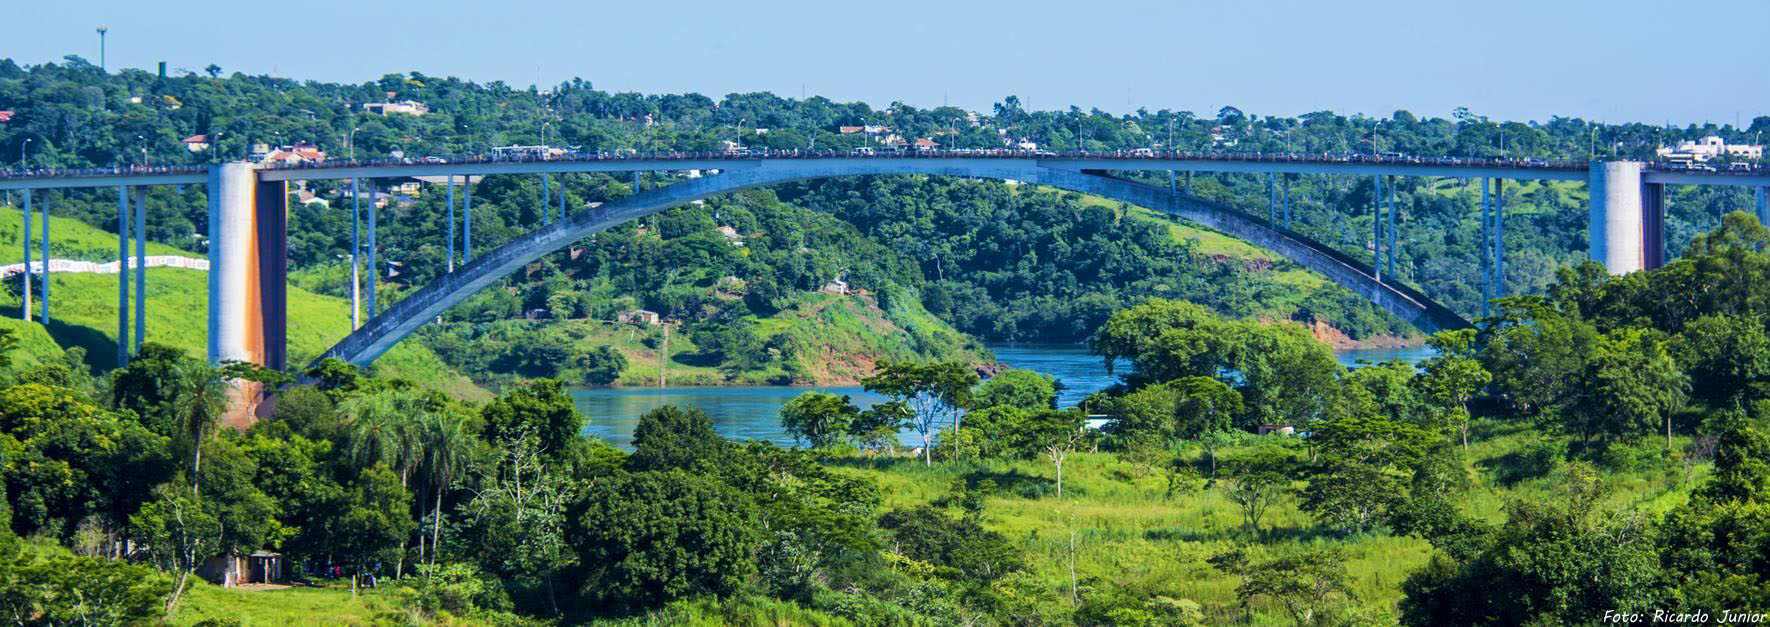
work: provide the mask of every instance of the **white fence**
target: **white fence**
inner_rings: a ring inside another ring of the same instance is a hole
[[[48,262],[48,268],[51,273],[73,272],[78,273],[115,274],[119,272],[119,261],[102,262],[62,259],[53,259]],[[146,267],[173,267],[200,270],[205,271],[209,270],[209,261],[204,259],[170,255],[146,256]],[[7,277],[24,271],[24,263],[0,265],[0,277]],[[33,261],[30,268],[33,273],[43,273],[44,261]],[[137,266],[135,257],[130,257],[128,268],[133,268]]]

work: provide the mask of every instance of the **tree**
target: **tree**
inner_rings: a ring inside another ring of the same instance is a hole
[[[1439,354],[1420,363],[1421,372],[1411,382],[1435,415],[1434,424],[1452,428],[1459,434],[1462,446],[1467,451],[1470,414],[1467,405],[1469,401],[1492,377],[1473,356],[1474,330],[1466,329],[1440,332],[1428,340],[1428,345],[1437,350]]]
[[[1240,374],[1241,384],[1238,388],[1249,413],[1260,422],[1303,426],[1321,417],[1333,403],[1340,387],[1338,377],[1342,370],[1329,347],[1295,324],[1266,325],[1253,322],[1240,322],[1233,325],[1229,342],[1233,349],[1229,359],[1229,367]]]
[[[1650,431],[1662,418],[1665,425],[1668,451],[1671,445],[1672,413],[1683,402],[1689,381],[1668,354],[1662,341],[1638,329],[1626,329],[1606,334],[1599,341],[1596,352],[1590,357],[1576,382],[1576,393],[1563,410],[1564,426],[1588,445],[1596,436],[1601,442]]]
[[[353,595],[361,576],[373,572],[386,562],[403,559],[403,544],[416,528],[416,523],[410,518],[411,497],[400,483],[399,477],[382,462],[363,470],[352,488],[343,509],[330,521],[336,554],[351,567]]]
[[[228,385],[223,379],[220,371],[201,361],[186,359],[175,366],[174,373],[175,386],[171,409],[181,436],[188,438],[192,448],[192,484],[194,493],[199,485],[203,445],[210,437],[219,423],[227,401],[226,397]]]
[[[1476,624],[1566,624],[1592,620],[1593,616],[1641,611],[1655,603],[1656,582],[1660,575],[1657,555],[1642,516],[1635,512],[1605,512],[1599,506],[1605,490],[1597,472],[1586,464],[1576,462],[1558,478],[1557,492],[1548,497],[1510,502],[1505,525],[1482,538],[1471,557],[1461,560],[1440,554],[1427,567],[1410,575],[1403,585],[1405,597],[1400,604],[1403,625]]]
[[[149,551],[162,568],[176,573],[171,590],[165,599],[164,610],[169,613],[176,606],[189,582],[189,578],[201,564],[218,549],[221,542],[222,522],[207,508],[203,507],[199,495],[163,485],[156,488],[156,499],[144,505],[130,520],[136,536],[143,539]]]
[[[933,565],[933,575],[955,581],[993,581],[1024,568],[1022,553],[998,532],[985,530],[977,520],[969,517],[953,518],[930,506],[922,505],[911,508],[891,510],[879,518],[879,527],[889,533],[894,554]]]
[[[1113,314],[1089,340],[1090,350],[1103,358],[1108,372],[1112,372],[1118,359],[1129,358],[1135,368],[1130,375],[1134,382],[1157,382],[1188,376],[1218,376],[1225,350],[1219,339],[1222,320],[1203,307],[1189,302],[1153,298],[1147,303]]]
[[[71,390],[32,383],[0,387],[0,481],[11,504],[11,525],[22,534],[43,532],[66,536],[82,521],[96,514],[111,530],[119,530],[149,496],[153,487],[171,478],[175,465],[167,437],[152,433],[138,423],[95,406]]]
[[[1244,411],[1243,399],[1241,394],[1220,381],[1205,377],[1187,377],[1171,382],[1179,397],[1173,434],[1183,438],[1199,438],[1211,433],[1229,431],[1232,427],[1234,418]]]
[[[708,467],[720,462],[729,444],[715,432],[710,418],[698,408],[683,409],[672,405],[664,405],[642,415],[634,431],[633,440],[634,451],[627,461],[628,468],[640,471],[678,469],[689,470]]]
[[[121,561],[66,555],[59,548],[48,550],[26,550],[25,544],[0,525],[0,614],[16,624],[47,625],[72,624],[147,624],[162,615],[160,587],[165,584],[151,569]]]
[[[1242,511],[1245,529],[1254,534],[1260,533],[1259,522],[1271,506],[1289,491],[1291,481],[1286,474],[1293,463],[1289,453],[1270,445],[1254,446],[1228,462],[1230,475],[1225,481],[1229,486],[1226,494]]]
[[[1029,410],[1056,409],[1057,384],[1054,378],[1046,374],[1029,370],[1009,369],[1000,372],[981,384],[974,393],[973,406],[980,409],[998,406],[1008,406]]]
[[[1007,436],[1021,455],[1029,457],[1042,455],[1054,464],[1056,476],[1055,481],[1057,498],[1062,499],[1063,464],[1067,456],[1081,446],[1088,433],[1086,429],[1086,415],[1078,410],[1053,410],[1047,409],[1029,413],[1011,426]]]
[[[507,443],[499,464],[482,470],[481,487],[465,508],[455,535],[465,554],[473,556],[484,570],[506,580],[521,582],[539,580],[546,587],[550,612],[558,614],[555,580],[573,562],[573,554],[566,542],[568,508],[576,498],[579,482],[557,468],[541,463],[541,455],[533,441],[518,439]]]
[[[1329,617],[1332,601],[1336,596],[1348,602],[1353,599],[1350,576],[1345,567],[1345,556],[1336,549],[1312,549],[1280,556],[1273,559],[1251,563],[1242,549],[1212,557],[1209,562],[1220,570],[1240,576],[1241,582],[1236,589],[1237,596],[1245,609],[1254,600],[1261,597],[1269,598],[1281,604],[1297,625],[1333,624]]]
[[[979,382],[977,375],[958,362],[926,364],[880,361],[877,374],[862,380],[863,387],[869,391],[885,395],[908,406],[914,413],[905,427],[914,429],[922,436],[925,465],[931,465],[933,437],[935,422],[943,411],[951,417],[952,427],[955,431],[960,427],[959,414],[971,402],[971,388]]]
[[[1596,352],[1600,334],[1591,323],[1561,313],[1549,307],[1537,295],[1497,300],[1496,322],[1484,331],[1486,344],[1481,353],[1482,365],[1492,375],[1495,388],[1514,405],[1528,414],[1537,414],[1567,404],[1577,393],[1576,383],[1581,380],[1588,357]]]
[[[422,456],[418,426],[421,420],[434,411],[425,398],[410,390],[388,389],[367,394],[353,399],[345,405],[345,411],[351,418],[348,440],[348,454],[354,463],[363,468],[384,463],[397,473],[402,488],[408,485],[410,477],[417,470]]]
[[[752,557],[759,545],[755,508],[743,495],[711,478],[696,477],[679,470],[632,473],[592,485],[572,511],[569,541],[585,571],[582,593],[597,602],[615,608],[641,610],[656,607],[679,598],[701,595],[726,596],[738,590],[757,569]]]
[[[824,448],[839,442],[850,426],[860,416],[860,410],[851,403],[848,397],[812,391],[804,393],[783,405],[780,411],[781,422],[784,429],[800,441],[807,442],[814,448]]]
[[[422,453],[421,470],[434,495],[432,514],[431,562],[433,567],[440,547],[440,531],[442,523],[444,493],[468,463],[475,441],[467,426],[467,418],[457,411],[441,411],[421,415],[417,427],[417,437]]]
[[[581,372],[583,382],[592,385],[608,385],[617,380],[628,365],[625,355],[609,346],[601,346],[578,356],[577,365]]]
[[[484,425],[480,435],[486,442],[505,442],[516,437],[533,439],[537,448],[550,458],[557,459],[564,455],[570,443],[578,438],[583,429],[584,419],[561,381],[542,379],[508,389],[496,399],[486,404],[480,412]]]
[[[1718,441],[1713,477],[1695,492],[1690,502],[1669,512],[1660,527],[1662,572],[1671,580],[1674,593],[1669,604],[1693,611],[1708,608],[1762,607],[1770,587],[1770,521],[1770,439],[1751,427],[1741,416],[1732,416]]]

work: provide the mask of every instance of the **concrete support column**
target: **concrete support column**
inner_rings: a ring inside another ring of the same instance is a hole
[[[361,327],[361,254],[362,250],[360,238],[361,227],[360,200],[357,178],[353,176],[350,189],[352,205],[352,233],[351,248],[349,258],[351,266],[351,321],[353,330]]]
[[[1629,161],[1602,161],[1593,163],[1590,170],[1589,257],[1603,264],[1612,275],[1620,275],[1645,268],[1642,190],[1642,163]]]
[[[455,261],[455,197],[454,174],[446,176],[445,183],[447,190],[446,202],[447,208],[447,223],[446,234],[448,242],[446,247],[447,255],[446,269],[449,273],[454,271]]]
[[[139,354],[141,346],[145,338],[145,296],[146,292],[145,281],[147,258],[145,244],[145,216],[146,212],[145,199],[145,190],[138,188],[137,193],[134,226],[136,265],[134,271],[135,278],[134,327],[133,344],[131,354]]]
[[[1291,204],[1289,192],[1289,183],[1290,179],[1288,175],[1283,179],[1282,192],[1281,190],[1282,198],[1283,222],[1284,228],[1289,230],[1291,222]]]
[[[1491,212],[1490,180],[1485,177],[1481,179],[1480,217],[1482,229],[1482,235],[1480,251],[1481,257],[1480,269],[1483,275],[1482,280],[1482,313],[1485,317],[1489,312],[1489,302],[1493,297],[1493,278],[1491,262],[1491,255],[1493,238]]]
[[[1665,208],[1665,195],[1664,184],[1655,184],[1643,183],[1641,195],[1642,203],[1642,249],[1643,269],[1653,269],[1661,267],[1665,264],[1666,250],[1664,236]]]
[[[540,207],[543,220],[543,226],[549,225],[551,221],[551,196],[549,192],[549,174],[543,173],[542,179],[541,200]]]
[[[285,182],[259,182],[249,163],[228,163],[211,168],[210,246],[209,355],[212,362],[235,361],[248,362],[279,370],[287,366],[286,338],[287,322],[286,297],[287,254],[286,235],[287,220]]]
[[[1770,224],[1770,187],[1758,187],[1756,190],[1756,214],[1761,224]],[[29,205],[29,197],[27,194],[26,200],[27,216]],[[26,222],[28,231],[28,221]]]
[[[1269,172],[1267,184],[1269,212],[1268,213],[1268,224],[1275,224],[1277,208],[1277,197],[1276,174]]]
[[[1396,212],[1394,204],[1395,188],[1392,177],[1385,187],[1387,195],[1386,200],[1388,217],[1387,232],[1388,238],[1387,261],[1387,272],[1393,277],[1395,273],[1396,239]]]
[[[32,210],[30,206],[30,190],[25,190],[25,237],[18,237],[25,242],[25,283],[25,306],[19,306],[18,314],[19,318],[26,322],[30,322],[30,283],[33,279],[30,275],[30,214]],[[44,266],[48,266],[48,262],[44,262]]]
[[[41,217],[41,245],[43,269],[41,280],[41,322],[46,326],[51,322],[50,311],[51,261],[50,244],[50,207],[45,203]]]
[[[367,299],[368,315],[372,318],[378,313],[377,306],[377,281],[380,270],[378,264],[377,224],[378,220],[378,192],[371,178],[369,182],[369,199],[367,249],[367,286],[368,290]]]
[[[1383,272],[1382,255],[1384,242],[1383,221],[1383,183],[1381,174],[1373,177],[1373,231],[1372,250],[1373,254],[1372,271],[1380,284]]]
[[[129,194],[127,186],[119,186],[117,190],[118,194],[118,224],[117,229],[119,249],[118,258],[118,303],[117,312],[118,328],[116,336],[117,352],[116,365],[121,368],[128,363],[130,343],[129,306],[129,251],[130,209]]]
[[[1506,293],[1504,282],[1504,221],[1503,217],[1504,207],[1504,179],[1495,178],[1494,182],[1496,190],[1493,207],[1493,228],[1494,234],[1492,267],[1495,298],[1504,297]]]
[[[464,175],[463,192],[463,232],[462,253],[463,263],[470,263],[472,259],[472,230],[471,195],[472,174]]]

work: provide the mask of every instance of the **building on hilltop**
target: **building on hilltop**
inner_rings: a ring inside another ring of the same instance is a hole
[[[189,152],[193,153],[197,153],[205,151],[210,147],[207,136],[203,134],[198,134],[182,139],[181,141]]]
[[[383,115],[402,114],[417,116],[422,116],[429,113],[429,107],[424,103],[408,100],[393,102],[365,103],[360,106],[365,112],[376,113]]]
[[[1757,160],[1763,158],[1763,145],[1753,144],[1727,144],[1720,136],[1710,135],[1699,140],[1693,141],[1688,140],[1681,142],[1675,147],[1660,147],[1655,151],[1659,157],[1668,161],[1688,163],[1701,163],[1722,156],[1732,159]]]
[[[659,325],[661,321],[658,313],[648,310],[639,309],[622,312],[617,316],[618,322],[624,323],[648,325],[653,326]]]
[[[281,163],[285,164],[318,163],[324,162],[326,158],[326,153],[315,146],[301,141],[291,146],[279,146],[274,149],[264,144],[255,144],[252,149],[251,160],[258,163]]]

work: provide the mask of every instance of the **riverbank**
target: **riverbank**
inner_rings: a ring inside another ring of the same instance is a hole
[[[1356,339],[1349,336],[1341,330],[1324,321],[1319,320],[1307,326],[1315,338],[1337,350],[1358,349],[1393,349],[1423,347],[1427,338],[1417,333],[1403,336],[1387,334],[1378,334]]]
[[[788,446],[795,442],[779,423],[779,407],[810,390],[847,397],[862,409],[886,399],[855,384],[811,386],[696,386],[675,384],[662,388],[651,386],[608,387],[580,387],[570,390],[576,407],[588,418],[584,432],[629,450],[632,432],[643,414],[666,404],[699,409],[709,416],[718,434],[734,440],[760,439]],[[1109,374],[1103,360],[1078,344],[995,344],[986,346],[1004,366],[1051,374],[1061,384],[1057,400],[1059,408],[1076,406],[1084,397],[1117,383],[1117,375],[1127,372],[1131,365],[1122,359]],[[1398,359],[1414,364],[1435,354],[1430,348],[1416,347],[1336,349],[1335,358],[1346,368]],[[919,445],[916,435],[904,431],[902,441],[908,446]]]

